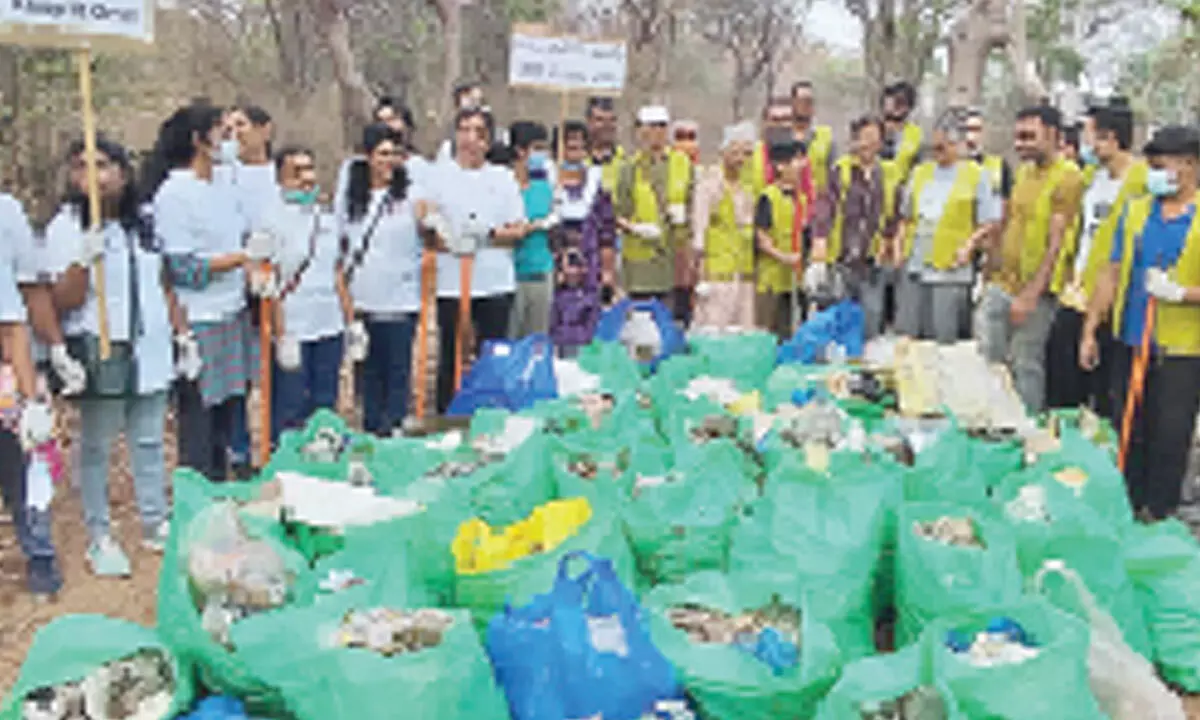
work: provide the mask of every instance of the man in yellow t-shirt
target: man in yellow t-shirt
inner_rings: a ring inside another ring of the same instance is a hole
[[[1061,116],[1058,110],[1045,105],[1027,108],[1018,113],[1015,129],[1015,148],[1022,161],[1012,193],[1006,227],[991,266],[991,277],[980,303],[976,330],[981,349],[990,362],[1005,362],[1013,376],[1016,390],[1031,413],[1041,412],[1045,404],[1046,346],[1066,268],[1074,258],[1076,229],[1083,188],[1083,177],[1077,166],[1058,153]]]

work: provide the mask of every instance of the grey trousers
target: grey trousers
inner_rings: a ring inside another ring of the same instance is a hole
[[[513,307],[509,320],[509,338],[515,340],[534,334],[545,334],[549,332],[550,315],[553,292],[553,276],[549,274],[543,279],[534,281],[518,281]]]
[[[896,278],[896,271],[891,268],[870,267],[852,271],[845,271],[848,296],[858,299],[864,314],[864,339],[869,340],[881,334],[884,330],[886,293],[888,287],[894,285]]]
[[[1046,345],[1057,307],[1056,299],[1047,295],[1041,296],[1034,310],[1022,325],[1014,327],[1010,319],[1011,296],[999,287],[989,285],[985,289],[976,313],[975,332],[982,353],[987,361],[1006,364],[1012,374],[1016,391],[1030,413],[1036,414],[1045,410]]]
[[[964,316],[968,311],[970,300],[970,285],[961,283],[935,283],[923,282],[920,277],[904,272],[896,290],[897,298],[896,330],[899,334],[946,344],[955,342],[959,339]]]

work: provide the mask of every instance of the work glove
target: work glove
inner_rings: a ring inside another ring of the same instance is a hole
[[[274,298],[278,294],[279,288],[276,273],[272,270],[260,268],[254,268],[249,271],[249,286],[250,292],[254,297],[268,299]]]
[[[175,364],[176,376],[188,381],[196,381],[200,376],[203,365],[199,345],[194,335],[191,331],[174,335],[174,340],[176,359]]]
[[[531,223],[533,230],[538,231],[549,231],[560,225],[560,219],[558,215],[553,212],[545,217],[536,220]]]
[[[1162,301],[1170,303],[1181,303],[1184,299],[1186,292],[1186,288],[1177,282],[1171,279],[1165,270],[1158,268],[1151,268],[1146,271],[1145,282],[1147,292]]]
[[[76,264],[85,268],[91,267],[93,263],[104,256],[106,249],[106,238],[103,231],[98,231],[88,230],[83,233],[79,256],[76,259]]]
[[[639,223],[632,226],[632,233],[639,238],[647,240],[656,240],[662,238],[662,230],[656,223]]]
[[[54,423],[50,407],[47,403],[38,401],[27,401],[24,405],[21,412],[18,435],[22,447],[25,452],[29,452],[52,439]]]
[[[369,348],[369,337],[362,321],[354,321],[346,328],[346,347],[349,358],[352,362],[361,362],[365,360],[367,356]]]
[[[423,218],[422,223],[423,227],[434,232],[444,242],[449,244],[452,233],[451,227],[445,216],[437,212],[430,212]]]
[[[302,363],[301,352],[301,346],[299,342],[294,336],[284,335],[276,340],[276,361],[281,369],[288,371],[295,371],[300,369]]]
[[[68,353],[66,346],[62,344],[50,346],[50,360],[52,368],[62,384],[61,394],[68,396],[79,394],[86,388],[87,380],[87,375],[85,367]]]
[[[823,263],[811,263],[805,270],[803,274],[803,288],[806,293],[813,294],[817,293],[828,281],[828,267]]]
[[[275,256],[277,248],[277,241],[274,235],[268,231],[257,230],[247,235],[245,250],[249,259],[257,262],[269,261]]]

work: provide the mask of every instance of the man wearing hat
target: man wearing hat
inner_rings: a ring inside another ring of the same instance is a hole
[[[626,234],[622,248],[624,283],[625,290],[635,298],[655,298],[665,301],[672,309],[677,319],[687,322],[690,311],[690,291],[694,284],[688,228],[691,215],[693,180],[692,163],[686,155],[669,147],[668,128],[671,116],[664,106],[647,106],[640,109],[636,124],[641,149],[620,169],[615,200],[615,209],[619,225]]]
[[[1118,341],[1114,359],[1116,418],[1122,418],[1130,383],[1141,380],[1141,404],[1133,419],[1124,469],[1131,504],[1143,518],[1158,520],[1172,515],[1179,506],[1200,399],[1200,226],[1197,175],[1200,164],[1200,132],[1189,126],[1168,126],[1158,130],[1144,151],[1151,166],[1146,181],[1147,195],[1130,200],[1123,209],[1114,234],[1109,266],[1100,278],[1087,315],[1079,349],[1081,366],[1089,370],[1100,358],[1096,332],[1110,308],[1114,334]],[[1142,378],[1131,377],[1136,355],[1145,338],[1149,340],[1150,356]]]
[[[674,121],[671,129],[672,147],[688,156],[694,165],[698,165],[700,152],[698,138],[699,126],[696,121],[688,119]]]

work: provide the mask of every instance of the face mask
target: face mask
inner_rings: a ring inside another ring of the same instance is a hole
[[[1146,181],[1146,188],[1153,196],[1161,198],[1174,196],[1178,191],[1178,180],[1170,170],[1159,168],[1151,168],[1148,173]]]
[[[315,186],[309,190],[289,190],[285,191],[284,196],[285,201],[289,203],[304,206],[316,205],[320,192],[320,188]]]
[[[213,148],[213,160],[220,164],[231,164],[237,161],[240,151],[240,147],[238,142],[235,138],[221,141],[219,145]]]
[[[529,154],[526,163],[528,169],[533,172],[541,171],[545,171],[549,162],[549,154],[545,151],[534,151]]]
[[[1085,145],[1080,148],[1079,155],[1080,161],[1086,165],[1099,165],[1099,159],[1093,147],[1091,146]]]

